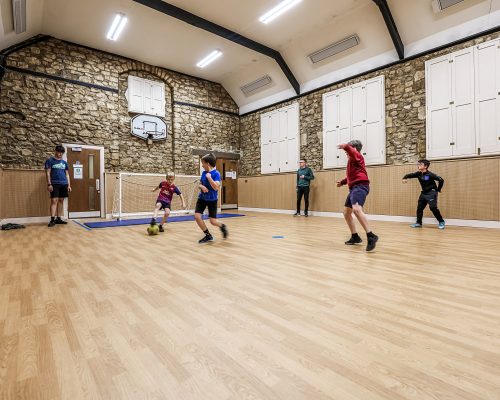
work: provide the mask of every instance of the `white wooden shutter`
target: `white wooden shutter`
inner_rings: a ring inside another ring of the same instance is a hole
[[[499,97],[500,93],[500,40],[494,40],[478,45],[475,51],[475,68],[476,72],[475,87],[475,104],[476,120],[477,146],[480,150],[480,154],[485,154],[500,153],[500,101]]]
[[[365,85],[366,111],[365,133],[364,140],[360,139],[363,143],[363,148],[362,152],[367,165],[374,164],[385,164],[386,160],[385,155],[386,142],[385,127],[385,96],[384,77],[382,76],[377,78],[367,81]]]
[[[153,113],[152,102],[152,85],[149,81],[145,80],[143,82],[143,99],[144,109],[143,113],[150,115],[154,114]]]
[[[292,171],[296,170],[298,166],[299,152],[299,138],[300,134],[299,123],[299,107],[297,103],[289,107],[287,114],[287,163],[287,171]]]
[[[267,114],[261,115],[261,173],[264,174],[269,173],[271,169],[271,129],[271,115]]]
[[[152,115],[164,117],[165,115],[165,87],[164,83],[159,82],[157,83],[151,83],[151,113]]]
[[[459,156],[474,155],[476,151],[475,144],[476,140],[475,136],[474,85],[474,62],[473,47],[453,53],[450,58],[452,69],[452,113],[453,133],[452,150],[453,156]]]
[[[329,93],[323,95],[323,168],[335,167],[336,163],[338,151],[336,148],[339,138],[339,104],[337,95],[335,92]]]
[[[288,109],[278,111],[279,125],[279,171],[282,172],[289,170],[288,161]]]
[[[450,57],[448,55],[426,62],[426,89],[427,111],[427,158],[435,158],[448,157],[452,155],[452,127],[451,102],[452,94]]]
[[[367,122],[366,118],[367,108],[367,99],[366,95],[365,82],[360,83],[356,84],[351,87],[352,91],[352,127],[351,140],[355,139],[360,141],[366,146]]]
[[[335,146],[342,143],[348,143],[351,139],[351,120],[352,102],[351,100],[352,96],[352,92],[351,88],[347,88],[339,91],[338,95],[339,107],[339,113],[338,138],[336,138],[337,142]],[[335,166],[347,166],[347,158],[345,152],[342,150],[337,149],[336,162]]]
[[[144,104],[143,100],[144,94],[144,80],[135,76],[129,75],[128,78],[128,111],[136,113],[144,113]]]
[[[280,162],[279,164],[280,154],[280,127],[279,129],[280,123],[280,116],[278,111],[276,111],[271,114],[271,161],[270,172],[279,172]]]
[[[272,148],[271,144],[263,144],[261,147],[261,174],[267,174],[271,172],[272,164],[271,160],[272,156]]]

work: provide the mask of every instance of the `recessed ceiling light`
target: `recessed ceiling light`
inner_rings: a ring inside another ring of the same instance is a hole
[[[284,0],[276,6],[259,18],[259,21],[265,24],[269,23],[270,22],[285,12],[302,1],[303,0]]]
[[[208,65],[218,58],[222,55],[222,52],[219,50],[214,50],[214,51],[197,63],[197,67],[202,68],[206,67]]]
[[[107,34],[107,39],[115,41],[117,40],[123,29],[128,20],[126,16],[122,13],[118,13],[115,17],[115,18]]]

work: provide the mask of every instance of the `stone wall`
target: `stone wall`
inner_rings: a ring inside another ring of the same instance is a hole
[[[41,168],[46,157],[51,154],[57,143],[75,143],[105,146],[105,167],[107,171],[161,172],[173,169],[179,173],[198,173],[197,158],[191,155],[191,148],[204,148],[212,150],[236,150],[239,146],[239,126],[238,107],[221,85],[117,56],[71,44],[55,39],[50,39],[11,54],[7,60],[7,66],[100,86],[111,89],[93,88],[11,70],[7,71],[0,85],[0,110],[18,111],[26,117],[24,121],[9,115],[0,115],[0,163],[6,167],[23,168]],[[148,145],[146,141],[132,136],[130,132],[130,121],[134,114],[129,114],[125,95],[129,74],[164,82],[166,90],[166,121],[168,129],[168,139]],[[176,103],[187,103],[192,105],[182,105]]]
[[[412,163],[425,156],[426,150],[426,138],[425,65],[425,61],[499,37],[500,33],[489,35],[418,58],[326,88],[301,97],[293,101],[267,108],[261,111],[243,116],[240,120],[240,130],[242,158],[239,174],[248,176],[260,174],[260,115],[267,112],[283,107],[297,101],[300,109],[300,123],[301,157],[305,157],[313,169],[318,170],[323,169],[322,128],[322,94],[368,79],[381,75],[385,75],[386,111],[386,146],[387,164],[399,164]]]

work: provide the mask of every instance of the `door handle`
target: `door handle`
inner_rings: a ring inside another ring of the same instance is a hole
[[[100,180],[98,179],[96,179],[96,190],[99,191],[100,191]]]
[[[450,145],[452,145],[452,146],[456,144],[453,142],[451,142]]]

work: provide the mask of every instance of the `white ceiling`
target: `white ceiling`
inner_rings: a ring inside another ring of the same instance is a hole
[[[11,0],[0,0],[0,48],[4,48],[41,33],[207,79],[221,83],[239,105],[243,113],[295,95],[290,84],[274,60],[253,51],[129,0],[27,0],[27,32],[18,36],[12,31]],[[257,19],[281,0],[170,0],[170,3],[279,51],[300,83],[303,92],[396,60],[397,55],[379,10],[372,0],[306,0],[266,26]],[[467,0],[439,14],[432,13],[431,0],[387,0],[408,54],[414,54],[495,26],[500,25],[500,0]],[[361,43],[356,47],[313,66],[306,55],[355,33],[360,37]],[[124,12],[130,20],[117,42],[108,41],[105,36],[116,12]],[[272,77],[274,83],[247,98],[238,88],[266,74]],[[196,63],[215,48],[222,50],[223,56],[204,69],[197,68]]]

